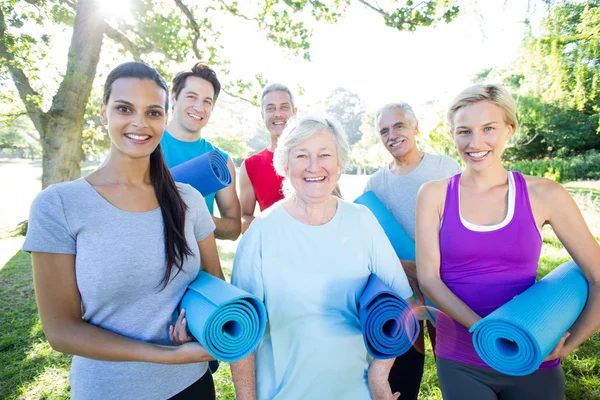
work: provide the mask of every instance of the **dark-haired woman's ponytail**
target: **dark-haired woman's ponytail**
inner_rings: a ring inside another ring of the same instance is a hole
[[[176,275],[181,271],[186,256],[193,254],[185,238],[185,219],[187,207],[177,188],[169,170],[164,160],[162,149],[160,143],[150,156],[150,177],[161,211],[163,219],[166,262],[167,265],[164,277],[161,281],[162,289],[167,285],[171,278],[171,273],[174,266],[178,269]]]

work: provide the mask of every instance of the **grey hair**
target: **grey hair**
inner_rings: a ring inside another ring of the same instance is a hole
[[[264,89],[261,96],[261,110],[263,110],[264,104],[264,98],[267,94],[271,92],[280,91],[284,92],[288,94],[290,99],[292,111],[295,107],[294,106],[294,99],[292,94],[290,90],[287,86],[277,83],[273,83],[264,88]]]
[[[404,102],[398,102],[394,103],[389,103],[379,108],[376,113],[375,118],[375,128],[378,133],[379,130],[377,125],[377,121],[380,115],[384,113],[392,110],[397,108],[402,110],[405,114],[409,120],[412,126],[414,127],[418,121],[418,120],[412,108],[408,103]]]
[[[293,116],[288,122],[283,132],[278,140],[277,148],[275,150],[273,164],[278,175],[284,177],[284,182],[283,186],[285,195],[289,196],[293,191],[285,170],[289,160],[289,153],[291,149],[309,139],[323,129],[324,129],[332,135],[335,141],[338,163],[342,170],[348,167],[350,160],[350,147],[347,140],[345,131],[339,122],[332,115],[317,113],[310,113],[301,115]]]

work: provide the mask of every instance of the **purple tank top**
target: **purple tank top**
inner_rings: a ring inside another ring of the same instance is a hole
[[[514,180],[514,212],[510,218],[511,193],[509,188],[509,210],[506,221],[498,225],[496,230],[476,231],[466,227],[461,220],[459,208],[459,190],[460,174],[454,176],[450,179],[447,189],[442,225],[440,229],[440,252],[441,260],[440,269],[441,279],[453,293],[475,312],[483,318],[535,283],[542,243],[542,239],[534,219],[530,204],[526,183],[522,175],[514,171],[509,171]],[[482,368],[491,369],[477,354],[472,343],[472,336],[468,329],[440,311],[437,315],[436,356]],[[540,369],[548,369],[560,364],[560,359],[541,364]]]

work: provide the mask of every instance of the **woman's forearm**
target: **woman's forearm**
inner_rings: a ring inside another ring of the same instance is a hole
[[[212,358],[204,348],[198,343],[187,343],[181,346],[168,346],[153,344],[125,337],[90,324],[84,321],[78,321],[70,323],[63,323],[55,327],[44,327],[47,338],[51,345],[55,350],[63,353],[76,355],[98,360],[109,361],[136,361],[166,364],[180,364],[212,360]]]
[[[569,330],[570,335],[567,339],[564,346],[568,353],[572,352],[576,348],[600,329],[600,284],[591,284],[589,287],[588,298],[585,306],[581,314]]]
[[[255,370],[255,355],[253,353],[241,360],[230,364],[234,386],[235,386],[237,400],[256,400],[257,396],[256,393]]]
[[[420,282],[421,288],[425,295],[435,303],[440,309],[442,311],[456,321],[468,328],[470,328],[482,318],[477,314],[460,299],[445,285],[441,279],[437,278],[430,278],[428,279],[422,279]]]

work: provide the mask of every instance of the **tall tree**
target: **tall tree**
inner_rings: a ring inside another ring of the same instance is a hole
[[[547,14],[542,20],[540,34],[536,36],[531,28],[523,41],[519,58],[508,71],[484,70],[475,77],[475,81],[502,81],[516,96],[520,126],[519,133],[513,141],[513,146],[506,151],[508,159],[517,160],[561,156],[567,157],[600,148],[600,0],[572,1],[559,1],[547,0]]]
[[[108,18],[100,12],[102,0],[5,0],[0,5],[0,75],[11,77],[27,114],[40,134],[43,151],[43,167],[42,186],[61,181],[74,179],[79,176],[85,113],[99,61],[104,39],[108,38],[118,45],[122,51],[135,59],[147,62],[165,73],[170,63],[180,63],[191,54],[198,59],[206,60],[226,76],[228,61],[222,58],[218,30],[213,22],[213,16],[224,13],[253,22],[266,34],[267,39],[306,59],[310,59],[310,31],[303,22],[307,14],[315,19],[334,23],[343,16],[352,0],[315,1],[311,0],[263,0],[251,2],[240,2],[233,0],[209,0],[201,6],[190,1],[188,6],[183,0],[131,0],[131,16],[127,18]],[[428,0],[414,4],[412,0],[407,0],[403,6],[387,10],[370,1],[356,0],[356,2],[381,15],[386,25],[399,30],[413,31],[420,26],[428,26],[438,22],[448,22],[457,16],[459,10],[452,0]],[[34,60],[41,61],[52,49],[52,37],[44,32],[50,23],[72,28],[72,35],[65,72],[60,74],[58,89],[51,89]],[[225,82],[224,90],[231,95],[257,101],[251,82]],[[257,75],[259,85],[264,81]]]

